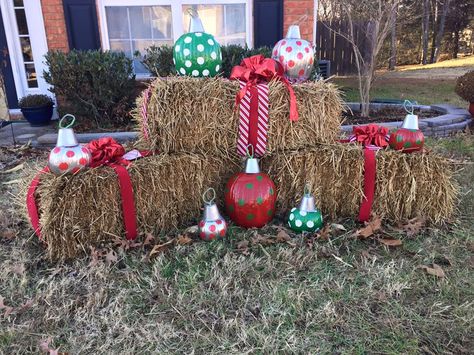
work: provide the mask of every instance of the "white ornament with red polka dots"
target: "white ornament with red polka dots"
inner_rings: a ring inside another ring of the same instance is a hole
[[[301,82],[307,80],[311,74],[314,62],[314,51],[311,44],[307,41],[301,38],[300,33],[299,26],[295,25],[291,25],[288,30],[287,37],[277,42],[272,51],[272,58],[280,63],[284,69],[285,75],[291,82]]]
[[[56,146],[50,153],[48,163],[49,168],[51,172],[57,175],[61,175],[70,173],[75,174],[80,170],[90,165],[91,160],[91,156],[90,152],[87,148],[80,145],[79,144],[72,128],[70,128],[74,123],[75,119],[74,116],[68,114],[63,117],[60,122],[60,128],[58,132],[58,137]],[[72,117],[72,121],[67,126],[63,126],[63,122],[68,117]]]
[[[226,236],[227,224],[224,218],[220,214],[216,204],[213,202],[215,198],[215,189],[209,188],[203,195],[203,199],[205,204],[204,209],[204,214],[201,220],[198,225],[199,235],[201,239],[209,241]]]

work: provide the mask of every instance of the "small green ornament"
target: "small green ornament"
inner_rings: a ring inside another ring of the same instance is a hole
[[[196,77],[211,77],[215,76],[220,72],[222,65],[222,55],[220,45],[211,34],[205,33],[201,21],[196,12],[190,11],[191,18],[190,20],[189,33],[183,34],[175,43],[173,50],[173,59],[177,73],[180,75],[186,75]]]
[[[321,212],[315,208],[314,197],[310,194],[309,189],[305,186],[305,192],[300,205],[299,208],[294,208],[292,209],[288,219],[288,224],[291,229],[296,232],[314,232],[320,229],[323,225],[323,221]]]

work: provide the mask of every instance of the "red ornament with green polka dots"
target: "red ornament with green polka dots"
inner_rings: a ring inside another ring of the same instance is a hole
[[[225,191],[225,204],[226,210],[229,216],[234,223],[245,228],[262,227],[271,221],[274,215],[276,199],[276,191],[274,183],[267,174],[260,172],[257,159],[248,157],[245,172],[236,173],[228,182]]]
[[[422,150],[424,143],[424,136],[421,130],[415,129],[399,128],[392,132],[389,140],[389,144],[391,148],[396,150],[400,150],[407,153]]]
[[[216,76],[220,72],[222,65],[222,57],[221,48],[219,44],[211,34],[205,33],[201,22],[197,14],[190,12],[191,17],[189,33],[183,34],[175,43],[173,50],[173,59],[177,73],[180,75],[184,75],[196,77],[211,77]]]

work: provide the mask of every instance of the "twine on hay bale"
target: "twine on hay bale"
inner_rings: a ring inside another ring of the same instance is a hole
[[[177,152],[197,152],[214,155],[218,150],[236,152],[239,110],[235,108],[235,97],[239,89],[239,82],[220,78],[207,78],[171,77],[164,79],[157,79],[152,83],[147,105],[147,122],[142,119],[142,106],[147,92],[138,98],[134,118],[138,123],[140,131],[140,145],[148,149],[157,149],[162,153]],[[269,114],[270,120],[268,132],[267,154],[287,149],[297,149],[317,143],[335,141],[339,134],[343,104],[337,88],[332,84],[320,81],[303,83],[293,86],[297,100],[299,119],[296,123],[289,120],[289,96],[287,88],[280,81],[271,81],[269,99],[270,105]],[[145,128],[149,133],[148,140],[143,134]]]
[[[283,214],[299,202],[304,184],[309,183],[317,192],[315,198],[323,213],[333,218],[345,216],[356,218],[363,195],[364,173],[364,159],[363,150],[360,146],[349,144],[333,144],[331,145],[319,145],[307,150],[283,152],[264,161],[264,168],[274,180],[278,191],[278,211]],[[421,215],[430,222],[439,224],[454,214],[457,192],[457,186],[452,179],[453,167],[444,157],[433,153],[407,154],[391,150],[382,150],[376,153],[377,164],[375,197],[372,209],[373,213],[393,222],[398,222]]]
[[[109,166],[86,170],[76,175],[58,177],[51,174],[43,174],[37,193],[41,226],[49,257],[54,260],[72,258],[83,253],[89,253],[90,246],[118,238],[125,238],[118,181],[114,172]],[[218,202],[222,203],[225,184],[231,175],[242,170],[242,160],[235,154],[225,154],[221,152],[218,156],[197,154],[156,155],[134,161],[129,170],[134,190],[138,228],[141,233],[166,231],[189,226],[200,217],[202,204],[201,195],[205,188],[212,186],[217,190]],[[262,171],[268,172],[276,184],[278,192],[278,214],[283,215],[292,207],[299,204],[305,183],[311,184],[318,204],[326,217],[357,217],[363,194],[364,171],[364,157],[362,147],[350,144],[334,144],[330,145],[316,145],[308,149],[283,152],[262,158]],[[376,190],[372,212],[394,223],[420,215],[433,223],[440,223],[452,216],[455,208],[457,188],[452,179],[452,166],[448,160],[436,154],[406,154],[395,151],[377,151],[377,175]],[[27,188],[31,179],[31,175],[25,179],[24,190],[19,197],[23,207]]]

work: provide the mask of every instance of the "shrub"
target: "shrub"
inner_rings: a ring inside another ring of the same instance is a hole
[[[18,102],[18,106],[21,108],[28,108],[44,106],[55,105],[54,104],[53,100],[49,96],[41,94],[31,94],[33,95],[28,95],[21,98]]]
[[[49,72],[44,72],[45,81],[53,86],[50,90],[58,97],[58,107],[60,114],[71,113],[85,119],[93,120],[98,127],[112,126],[127,123],[131,118],[129,112],[133,104],[134,98],[135,77],[132,66],[132,61],[122,53],[95,51],[83,51],[73,50],[68,53],[57,51],[48,52],[45,57]]]
[[[151,74],[153,76],[157,76],[164,77],[172,75],[176,73],[175,68],[173,61],[173,47],[165,45],[161,46],[152,45],[151,47],[147,48],[143,57],[142,62],[143,64]]]
[[[473,104],[474,100],[474,70],[466,73],[458,78],[456,82],[455,91],[461,98]]]

